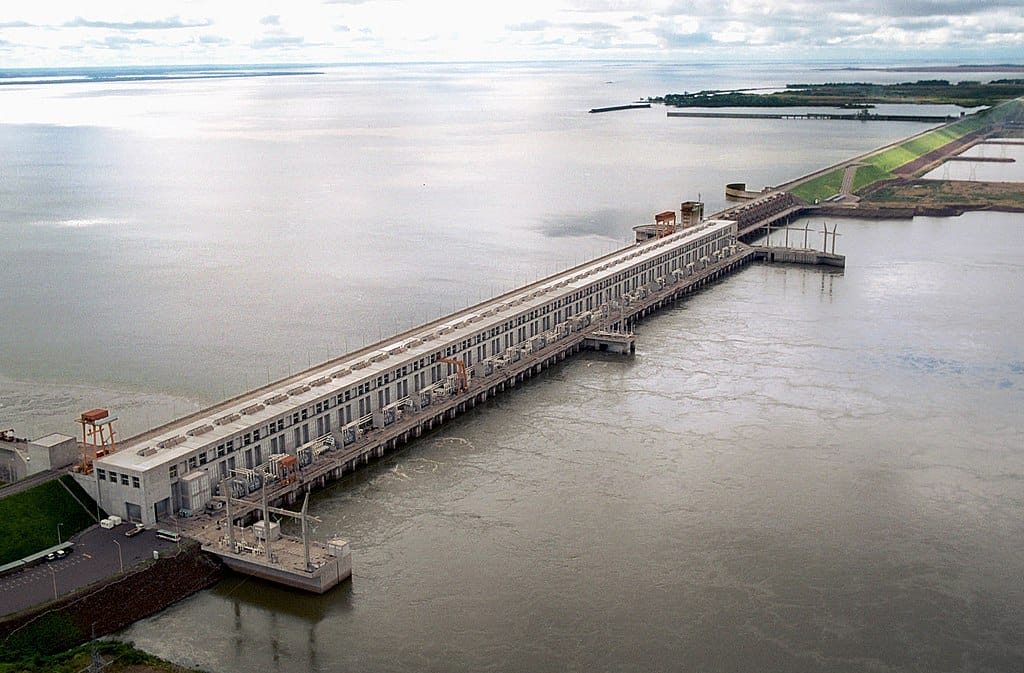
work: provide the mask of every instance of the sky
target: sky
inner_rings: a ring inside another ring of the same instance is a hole
[[[331,63],[389,61],[484,61],[593,59],[840,60],[851,61],[931,60],[937,63],[1019,63],[1024,61],[1024,0],[503,0],[290,0],[281,3],[262,0],[90,0],[38,0],[26,2],[4,2],[0,8],[0,67],[265,63]]]

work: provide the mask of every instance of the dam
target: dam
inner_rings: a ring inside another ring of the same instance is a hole
[[[114,450],[94,449],[73,474],[105,511],[148,526],[169,527],[200,542],[233,569],[317,593],[327,590],[351,574],[351,557],[347,540],[311,543],[306,533],[308,516],[280,508],[416,438],[585,348],[627,354],[635,348],[631,328],[637,319],[764,255],[742,242],[736,220],[709,219],[627,247],[185,417],[121,442]],[[300,519],[303,539],[283,535],[269,513]],[[108,420],[98,413],[82,418],[83,427]]]

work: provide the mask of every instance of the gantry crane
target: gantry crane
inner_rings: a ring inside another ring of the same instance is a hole
[[[435,362],[445,363],[456,366],[457,385],[458,389],[457,392],[465,392],[468,388],[468,381],[466,364],[463,360],[450,358],[438,358]]]
[[[82,425],[82,440],[80,444],[82,451],[82,459],[78,470],[84,474],[90,474],[92,470],[92,464],[95,459],[114,452],[116,449],[113,424],[117,416],[111,416],[106,409],[94,409],[89,411],[82,413],[77,422]]]

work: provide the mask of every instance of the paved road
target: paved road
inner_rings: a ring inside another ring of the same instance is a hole
[[[53,599],[100,580],[118,574],[122,565],[126,569],[152,558],[154,550],[166,551],[174,548],[176,544],[157,538],[153,529],[129,538],[123,535],[132,525],[123,524],[109,530],[94,526],[73,537],[75,544],[73,552],[63,559],[43,563],[0,578],[0,616],[13,613]]]
[[[13,482],[0,486],[0,498],[7,497],[23,491],[60,476],[65,472],[62,470],[47,470],[30,476],[18,481]]]

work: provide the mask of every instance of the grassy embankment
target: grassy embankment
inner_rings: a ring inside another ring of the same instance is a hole
[[[60,540],[65,541],[72,535],[96,523],[95,518],[83,505],[94,509],[95,503],[79,486],[72,477],[66,475],[57,480],[49,481],[22,492],[0,499],[0,565],[14,561],[58,544],[58,524],[60,529]],[[62,483],[76,494],[81,504],[65,489]]]
[[[855,192],[877,182],[895,177],[892,172],[900,167],[950,143],[983,126],[986,122],[983,117],[975,115],[916,137],[905,142],[864,158],[860,162],[866,165],[856,168],[852,189]],[[844,169],[839,168],[835,170],[803,183],[789,190],[796,196],[809,203],[825,200],[839,193],[841,187]]]
[[[897,169],[974,131],[1010,119],[1021,120],[1024,115],[1024,99],[1014,99],[998,106],[964,118],[952,124],[946,125],[859,160],[866,165],[857,167],[852,187],[855,192],[878,182],[896,177],[893,172]],[[790,192],[808,202],[823,201],[839,193],[844,169],[840,168],[793,187]]]

